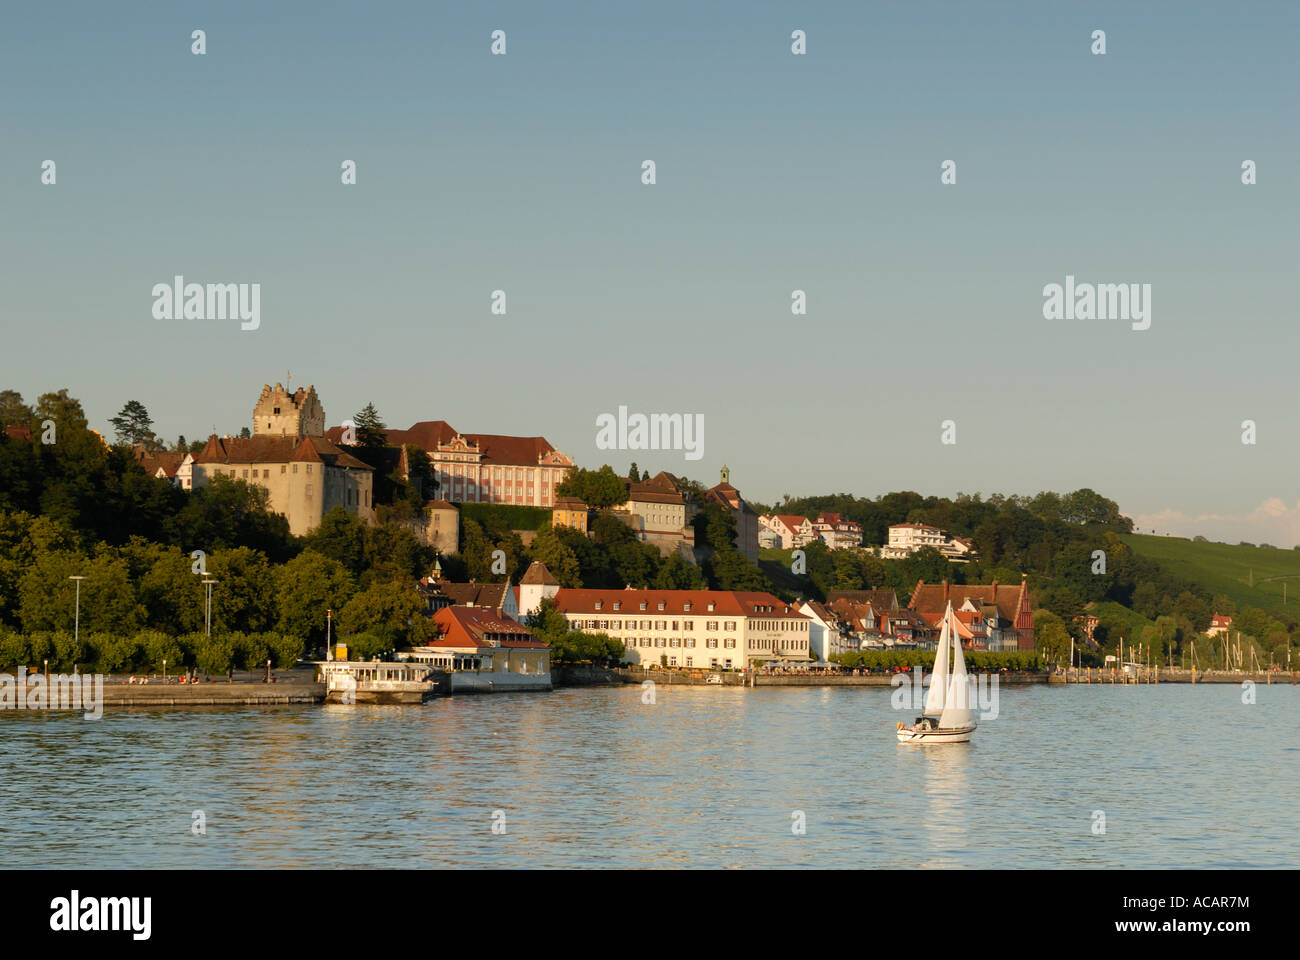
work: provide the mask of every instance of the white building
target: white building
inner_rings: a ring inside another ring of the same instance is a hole
[[[626,648],[625,663],[687,668],[749,669],[756,661],[808,663],[810,656],[810,619],[769,593],[759,592],[667,590],[606,590],[561,588],[555,596],[555,605],[568,621],[570,629],[606,634],[621,641]]]

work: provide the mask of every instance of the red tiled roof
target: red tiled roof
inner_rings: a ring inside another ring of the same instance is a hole
[[[21,439],[30,441],[32,436],[30,427],[13,425],[3,427],[6,436],[12,439]]]
[[[561,613],[651,613],[704,615],[709,614],[754,617],[780,617],[799,618],[803,616],[791,605],[766,592],[742,592],[736,591],[629,589],[622,590],[561,588],[553,600]],[[644,611],[639,607],[643,601],[647,604]],[[613,610],[616,602],[620,605],[619,611]],[[600,609],[596,609],[596,602],[602,603]],[[658,605],[663,602],[663,611]]]
[[[929,585],[920,580],[908,604],[908,608],[929,614],[936,611],[941,614],[950,600],[956,610],[968,599],[977,604],[992,604],[996,606],[999,618],[1013,623],[1017,627],[1032,627],[1032,619],[1020,623],[1020,617],[1030,618],[1027,609],[1027,585],[1023,577],[1020,584],[1008,585],[994,583],[986,585],[956,584],[941,583]]]
[[[195,463],[262,463],[319,462],[327,465],[369,471],[374,469],[322,437],[256,436],[248,438],[219,438],[213,435],[200,453],[194,456]]]
[[[475,607],[451,606],[440,609],[432,618],[441,630],[442,636],[427,645],[435,647],[469,647],[490,648],[496,646],[510,648],[545,649],[550,645],[537,639],[532,632],[520,624],[506,618],[499,618],[492,611]],[[494,644],[489,638],[496,640]]]

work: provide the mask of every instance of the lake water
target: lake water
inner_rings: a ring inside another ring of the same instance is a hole
[[[553,693],[454,697],[412,707],[325,706],[109,711],[97,722],[76,715],[0,713],[5,750],[0,766],[0,849],[5,867],[615,867],[1276,867],[1300,865],[1294,806],[1300,798],[1300,686],[1256,686],[1257,703],[1247,706],[1237,685],[1001,687],[999,718],[982,723],[972,744],[922,747],[897,744],[894,723],[913,716],[893,711],[887,688],[716,688],[659,686],[656,704],[643,705],[639,687],[561,689]],[[205,813],[206,835],[191,832],[195,810]],[[793,834],[793,811],[803,811],[807,833]],[[1105,834],[1094,834],[1094,811],[1105,812]],[[493,811],[503,811],[505,833],[493,833]]]

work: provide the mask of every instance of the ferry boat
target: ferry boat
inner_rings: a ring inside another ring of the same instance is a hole
[[[948,603],[936,653],[934,671],[921,715],[910,728],[901,722],[897,723],[897,739],[903,743],[968,743],[978,723],[969,704],[969,687],[960,638],[957,630],[951,602]],[[950,672],[948,660],[951,648],[953,662]]]
[[[437,692],[442,673],[429,665],[410,662],[357,661],[330,661],[318,663],[321,679],[326,687],[326,703],[411,704],[421,703],[431,698]]]

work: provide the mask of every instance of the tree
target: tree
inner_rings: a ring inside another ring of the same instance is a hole
[[[317,528],[304,539],[305,547],[338,562],[355,577],[360,575],[365,568],[366,554],[366,525],[364,520],[340,506],[334,506],[326,513]]]
[[[143,445],[148,449],[153,449],[161,445],[151,428],[153,423],[144,405],[138,401],[132,400],[127,402],[117,416],[109,420],[114,429],[117,442],[132,446]]]
[[[539,532],[528,550],[530,560],[544,564],[562,587],[575,588],[582,586],[579,563],[576,555],[557,535],[554,529],[548,528]]]
[[[377,583],[354,595],[340,613],[339,626],[345,642],[349,642],[346,635],[356,633],[370,633],[384,640],[389,647],[418,644],[433,634],[434,628],[427,616],[425,604],[413,587],[402,583]]]
[[[274,571],[278,631],[307,641],[314,646],[324,641],[326,630],[326,610],[341,611],[357,590],[354,579],[341,563],[308,549]]]
[[[1038,652],[1045,660],[1060,662],[1067,659],[1070,643],[1070,636],[1061,618],[1048,610],[1042,609],[1033,612],[1035,644]]]
[[[224,631],[261,632],[268,630],[274,625],[276,617],[276,598],[274,582],[265,555],[246,546],[214,552],[208,559],[208,568],[211,578],[219,582],[213,586],[212,613],[213,629]]]
[[[23,402],[22,395],[17,391],[6,389],[0,392],[0,427],[9,426],[31,426],[33,418],[33,410]]]
[[[627,501],[627,485],[606,463],[597,471],[576,468],[570,471],[563,481],[556,486],[556,496],[576,497],[590,506],[598,508],[620,505]]]
[[[372,402],[368,402],[364,408],[355,414],[353,418],[356,430],[356,436],[358,444],[365,447],[377,448],[385,446],[385,434],[386,426]]]

